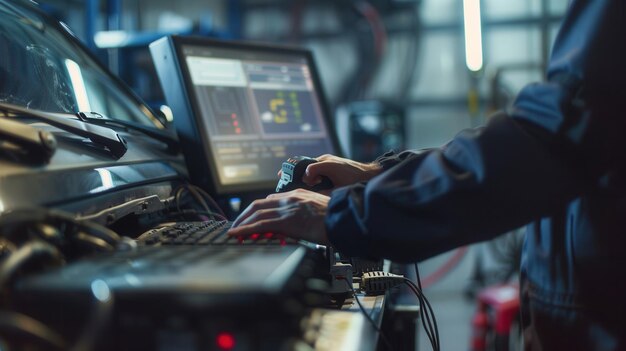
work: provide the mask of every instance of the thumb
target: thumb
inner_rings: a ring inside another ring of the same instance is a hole
[[[302,179],[306,184],[313,185],[319,183],[321,180],[320,176],[325,176],[333,180],[333,170],[336,165],[332,163],[328,162],[319,162],[308,165]]]

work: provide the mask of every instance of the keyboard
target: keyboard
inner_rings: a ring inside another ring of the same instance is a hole
[[[287,245],[298,244],[297,240],[280,235],[269,233],[261,233],[253,234],[248,237],[235,237],[227,235],[226,233],[233,223],[229,221],[213,221],[195,222],[177,222],[163,223],[139,236],[137,240],[139,244],[153,246],[176,245],[283,245]]]

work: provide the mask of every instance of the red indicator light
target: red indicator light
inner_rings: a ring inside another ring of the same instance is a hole
[[[216,343],[217,347],[221,350],[230,350],[234,349],[235,345],[235,339],[233,335],[233,334],[226,332],[222,332],[216,335]]]
[[[271,239],[274,235],[273,233],[269,232],[267,233],[265,233],[264,236],[266,239]]]
[[[239,124],[237,120],[236,119],[234,122],[233,120],[233,124],[236,128]]]
[[[283,238],[281,238],[280,241],[280,246],[286,246],[287,243],[285,239]]]
[[[255,233],[250,235],[250,239],[255,240],[259,239],[260,235],[261,234]]]
[[[243,244],[244,240],[244,237],[242,236],[237,236],[237,239],[239,244]]]
[[[231,116],[232,119],[236,119],[237,117],[238,116],[234,113],[232,113]]]
[[[235,131],[236,134],[240,134],[241,133],[241,129],[240,128],[236,128]]]

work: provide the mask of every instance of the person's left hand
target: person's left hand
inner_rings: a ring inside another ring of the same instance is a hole
[[[271,194],[264,199],[254,201],[244,210],[234,222],[228,234],[234,236],[248,236],[255,233],[263,233],[270,232],[325,245],[329,244],[324,223],[328,205],[329,197],[321,194],[302,189],[296,190],[284,193]]]

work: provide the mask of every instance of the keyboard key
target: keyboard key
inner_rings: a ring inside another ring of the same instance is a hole
[[[176,246],[197,245],[231,245],[274,246],[297,244],[297,240],[289,238],[269,232],[265,233],[255,233],[246,238],[237,238],[229,236],[226,233],[231,226],[231,222],[225,221],[206,221],[204,222],[181,222],[164,224],[141,235],[138,241],[140,244],[151,245],[172,245]]]

